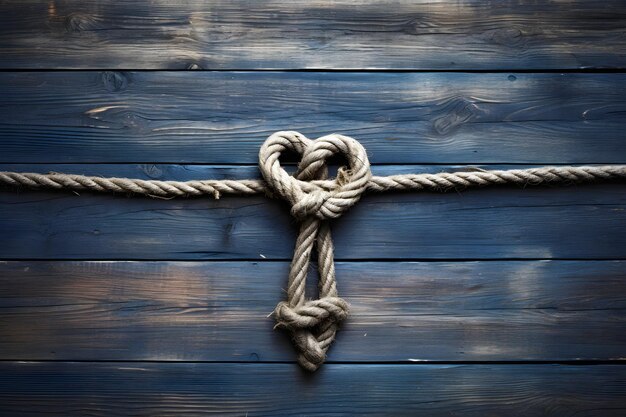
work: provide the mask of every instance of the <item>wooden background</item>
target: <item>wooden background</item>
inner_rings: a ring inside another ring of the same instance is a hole
[[[624,416],[626,405],[626,185],[605,184],[562,188],[498,188],[447,194],[428,193],[368,195],[334,225],[339,289],[353,309],[330,352],[328,363],[312,376],[298,369],[287,335],[273,331],[267,315],[283,299],[296,226],[281,201],[247,197],[159,200],[123,196],[1,190],[0,201],[0,416],[338,416],[342,415],[439,416]],[[255,159],[260,145],[275,130],[296,129],[312,138],[334,132],[354,136],[366,146],[376,174],[526,167],[538,164],[626,164],[626,2],[619,0],[448,0],[226,1],[0,0],[0,170],[71,173],[174,180],[259,177]]]

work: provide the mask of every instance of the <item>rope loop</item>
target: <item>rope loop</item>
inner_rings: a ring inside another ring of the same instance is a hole
[[[290,203],[292,215],[301,222],[300,231],[296,244],[290,270],[287,301],[280,302],[273,313],[277,322],[275,328],[283,328],[290,332],[295,346],[299,352],[298,361],[303,368],[313,372],[324,362],[328,348],[335,338],[339,323],[348,316],[348,304],[337,294],[332,240],[328,220],[338,218],[358,201],[367,188],[371,178],[370,164],[364,147],[352,138],[334,133],[311,141],[299,132],[286,131],[273,134],[265,142],[259,151],[259,168],[269,188]],[[319,279],[319,300],[305,300],[305,286],[313,244],[317,244]],[[280,155],[286,151],[296,152],[301,158],[296,173],[290,176],[279,163]],[[328,175],[327,160],[338,153],[348,160],[348,167],[339,168],[336,179],[324,182]]]
[[[367,188],[371,178],[370,164],[364,147],[353,138],[337,134],[328,135],[313,141],[298,132],[285,131],[272,134],[262,146],[259,153],[259,166],[264,179],[272,190],[291,204],[291,214],[298,219],[314,216],[321,220],[338,218],[358,201]],[[334,186],[325,188],[310,181],[325,179],[327,174],[326,160],[337,153],[346,157],[349,167],[340,169],[340,174],[335,180]],[[292,151],[302,156],[298,166],[298,170],[294,176],[287,173],[281,165],[279,159],[284,151]]]

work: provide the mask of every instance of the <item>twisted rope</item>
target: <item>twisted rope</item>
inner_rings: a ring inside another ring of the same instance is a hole
[[[340,322],[348,316],[348,304],[337,295],[332,238],[328,220],[338,217],[358,201],[365,191],[371,175],[369,162],[365,149],[354,139],[340,135],[326,136],[313,141],[296,132],[278,132],[268,138],[261,148],[259,154],[259,165],[261,173],[270,188],[291,204],[291,214],[302,222],[296,244],[290,270],[286,301],[279,303],[274,312],[278,328],[283,328],[291,332],[294,343],[299,352],[298,361],[303,368],[313,372],[324,362],[328,348],[334,339]],[[349,173],[343,169],[331,186],[311,188],[311,180],[325,180],[327,176],[326,159],[339,152],[347,158],[350,168]],[[317,244],[319,277],[318,284],[319,300],[305,300],[305,288],[310,256],[315,242]],[[292,177],[281,166],[279,159],[282,153],[289,150],[302,155],[296,174]]]
[[[442,192],[495,185],[515,185],[522,186],[547,184],[558,185],[588,182],[626,180],[626,165],[606,166],[564,166],[523,169],[425,174],[411,174],[382,177],[371,175],[370,166],[365,149],[354,139],[336,134],[323,137],[313,141],[296,132],[288,131],[271,134],[259,151],[259,167],[264,180],[208,180],[183,182],[100,177],[56,173],[42,174],[32,173],[0,172],[0,185],[59,190],[126,193],[162,198],[184,197],[210,195],[217,199],[222,195],[232,194],[245,195],[264,194],[281,197],[291,205],[291,214],[301,223],[290,268],[286,300],[279,303],[273,313],[277,323],[275,327],[284,329],[290,332],[298,353],[298,362],[305,370],[314,371],[324,362],[329,347],[335,338],[339,323],[348,316],[348,304],[338,296],[334,262],[334,251],[329,220],[339,217],[357,202],[364,192],[403,191],[431,191]],[[311,254],[315,246],[318,254],[318,299],[307,299],[305,289]],[[340,168],[335,179],[328,180],[326,160],[336,154],[344,154],[350,166]],[[292,176],[284,170],[279,160],[284,151],[293,151],[301,156],[296,173]]]
[[[367,183],[366,192],[405,191],[423,191],[444,192],[497,185],[516,185],[525,187],[531,185],[563,185],[603,181],[616,181],[626,179],[626,166],[620,165],[600,166],[553,166],[525,169],[476,171],[472,172],[452,172],[416,174],[405,174],[389,176],[372,176]],[[37,173],[24,173],[0,171],[0,185],[41,189],[48,189],[110,193],[122,193],[165,198],[190,197],[210,195],[217,199],[224,195],[243,195],[272,194],[272,188],[263,180],[215,180],[169,181],[115,178],[56,173],[43,174]],[[332,190],[338,185],[333,181],[323,180],[315,180],[303,184],[303,190],[310,191],[317,189]]]

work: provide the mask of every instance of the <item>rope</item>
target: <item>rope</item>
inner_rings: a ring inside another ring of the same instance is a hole
[[[313,141],[296,132],[279,132],[269,137],[259,151],[259,167],[264,178],[270,188],[291,204],[291,214],[301,221],[300,232],[297,238],[289,276],[287,301],[279,303],[274,312],[278,328],[283,328],[291,332],[294,343],[299,352],[298,361],[303,368],[313,372],[324,362],[328,348],[335,338],[339,323],[348,316],[348,304],[337,295],[333,248],[328,220],[338,217],[356,203],[365,191],[371,175],[369,162],[365,149],[354,139],[340,135],[326,136]],[[326,159],[339,152],[346,157],[350,166],[350,173],[344,170],[335,178],[333,187],[312,189],[308,185],[310,180],[323,180],[327,179]],[[318,284],[319,300],[305,300],[305,291],[310,255],[315,242],[317,242],[319,278]],[[282,153],[288,149],[302,155],[295,176],[289,175],[281,166],[279,160]]]
[[[477,167],[475,172],[447,172],[432,174],[407,174],[388,176],[371,176],[366,187],[366,192],[405,191],[423,191],[444,192],[497,185],[516,185],[524,187],[530,185],[563,185],[601,181],[616,181],[626,179],[626,165],[607,165],[605,166],[560,166],[523,169],[481,171]],[[24,173],[0,171],[0,185],[32,188],[110,193],[122,193],[164,198],[193,197],[209,195],[217,199],[224,195],[256,195],[261,194],[272,195],[272,188],[264,180],[220,180],[168,181],[89,176],[55,173],[44,174],[36,173]],[[336,185],[335,181],[321,180],[314,180],[306,183],[299,183],[304,191],[310,192],[317,189],[332,190]]]
[[[305,370],[314,371],[324,362],[329,347],[334,340],[340,323],[348,314],[348,304],[338,296],[334,262],[334,250],[329,221],[339,217],[357,202],[364,192],[404,191],[431,191],[442,192],[495,185],[562,185],[589,182],[626,180],[626,165],[604,166],[564,166],[509,170],[500,170],[428,174],[411,174],[382,177],[372,176],[366,151],[360,143],[350,137],[334,134],[311,140],[298,132],[286,131],[272,134],[262,146],[259,153],[259,167],[264,180],[208,180],[183,182],[100,177],[56,173],[42,174],[32,173],[0,172],[0,185],[59,190],[125,193],[161,198],[188,197],[210,195],[217,199],[222,195],[247,195],[262,194],[281,197],[291,205],[291,214],[301,223],[290,268],[286,300],[279,303],[273,313],[278,327],[290,332],[298,353],[298,362]],[[315,246],[318,254],[318,299],[307,299],[305,289],[311,254]],[[284,170],[279,161],[281,154],[286,151],[296,152],[301,158],[296,173],[292,176]],[[328,179],[326,159],[340,153],[347,159],[349,167],[340,167],[336,179]]]

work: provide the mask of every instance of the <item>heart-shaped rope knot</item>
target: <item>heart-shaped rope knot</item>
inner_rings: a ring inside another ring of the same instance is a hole
[[[292,205],[291,213],[298,219],[314,216],[322,220],[336,218],[357,202],[365,190],[371,177],[370,164],[364,147],[353,138],[336,134],[325,136],[313,141],[297,132],[286,131],[273,134],[264,142],[259,154],[259,168],[269,187]],[[342,154],[350,164],[348,170],[342,167],[330,190],[309,181],[314,180],[325,179],[327,174],[326,160],[335,154]],[[287,173],[282,167],[279,160],[281,154],[286,151],[293,151],[301,156],[297,173],[293,176]]]
[[[280,302],[273,313],[277,322],[276,328],[284,328],[290,332],[295,346],[299,350],[298,362],[305,370],[314,371],[324,362],[328,348],[335,338],[339,323],[348,316],[348,305],[337,293],[332,239],[328,220],[339,217],[359,200],[371,178],[370,166],[365,149],[354,139],[336,134],[325,136],[313,141],[297,132],[276,132],[266,140],[259,153],[259,168],[270,189],[290,203],[292,215],[301,222],[290,270],[286,301]],[[318,284],[319,300],[305,300],[305,285],[313,245],[317,245],[319,279]],[[297,171],[292,177],[282,168],[279,159],[284,151],[292,151],[301,156]],[[327,159],[336,154],[341,154],[347,159],[349,167],[340,167],[335,180],[327,181]]]

